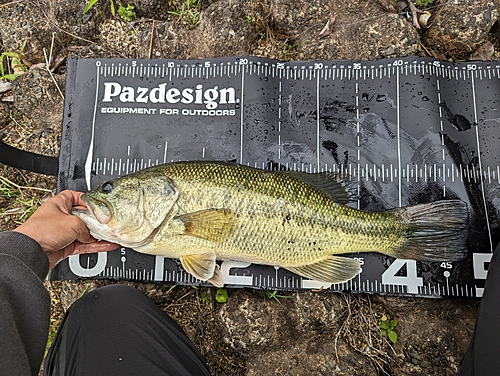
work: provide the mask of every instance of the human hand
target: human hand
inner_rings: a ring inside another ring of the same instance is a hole
[[[104,252],[116,249],[119,245],[104,241],[98,241],[91,236],[87,227],[82,220],[75,216],[70,214],[73,206],[86,206],[81,199],[83,193],[69,190],[66,190],[51,198],[35,211],[27,221],[13,231],[22,233],[37,241],[49,259],[51,269],[59,262],[71,255],[100,252]]]

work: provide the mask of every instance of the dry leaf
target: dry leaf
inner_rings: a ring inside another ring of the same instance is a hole
[[[495,50],[494,45],[490,42],[488,41],[481,46],[471,55],[469,60],[491,61]]]
[[[23,212],[22,208],[11,208],[6,210],[1,213],[0,214],[5,215],[9,215],[22,214]]]
[[[334,24],[336,19],[336,17],[331,17],[327,22],[324,27],[321,31],[318,36],[318,39],[321,39],[326,37],[332,33],[333,31]]]
[[[36,63],[38,64],[34,64],[29,67],[30,70],[35,69],[45,69],[46,65],[46,63]]]
[[[428,51],[431,55],[434,58],[446,61],[448,61],[448,58],[442,53],[438,51],[432,49]]]
[[[418,30],[420,30],[421,29],[420,25],[418,21],[418,17],[417,15],[420,11],[413,3],[411,0],[405,0],[410,10],[412,17],[412,22],[414,27]]]
[[[66,58],[62,57],[56,59],[52,62],[50,72],[52,72],[53,73],[61,64],[64,60]],[[44,62],[40,62],[42,63],[33,64],[29,67],[30,71],[32,69],[38,68],[36,69],[46,69],[46,63]]]
[[[12,83],[8,81],[2,80],[0,80],[0,93],[2,93],[6,92],[10,90],[12,86]]]

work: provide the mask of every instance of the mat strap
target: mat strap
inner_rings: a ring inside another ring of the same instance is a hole
[[[59,163],[58,158],[50,156],[33,153],[18,149],[3,142],[1,135],[0,136],[0,163],[16,168],[47,175],[58,176]]]

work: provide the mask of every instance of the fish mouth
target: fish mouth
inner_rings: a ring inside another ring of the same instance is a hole
[[[87,194],[83,194],[81,199],[87,207],[85,209],[79,206],[72,209],[78,212],[83,213],[85,212],[93,217],[101,224],[107,224],[111,219],[113,211],[109,204],[106,200],[102,200],[91,197],[90,198]]]
[[[90,211],[86,206],[81,205],[77,205],[72,207],[71,212],[73,214],[78,213],[76,214],[81,214],[92,215]]]

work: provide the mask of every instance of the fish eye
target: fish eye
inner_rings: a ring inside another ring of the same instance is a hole
[[[101,186],[101,192],[104,193],[109,193],[113,190],[113,186],[112,182],[108,181],[106,182],[104,182]]]

